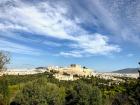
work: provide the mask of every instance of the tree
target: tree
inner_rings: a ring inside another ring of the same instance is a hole
[[[10,57],[7,55],[10,55],[6,52],[0,51],[0,71],[4,70],[6,68],[6,64],[8,64],[10,60]]]
[[[99,88],[97,87],[93,87],[90,95],[90,105],[102,105],[102,94]]]
[[[138,69],[139,75],[138,79],[140,79],[140,69]],[[137,63],[140,65],[140,62]]]
[[[6,78],[4,77],[6,76],[3,76],[0,81],[0,92],[1,96],[0,103],[1,105],[5,104],[6,105],[8,102],[9,91],[8,88],[8,82]],[[10,55],[6,52],[0,51],[0,72],[6,69],[6,64],[8,64],[10,60],[9,56],[7,55]]]
[[[88,68],[84,66],[83,69],[87,69]]]
[[[4,101],[3,96],[4,95],[0,94],[0,105],[4,105]]]
[[[12,105],[12,103],[14,103],[22,105],[63,105],[65,101],[65,89],[62,87],[58,87],[56,84],[50,83],[44,78],[43,78],[36,80],[32,82],[27,83],[23,89],[17,94],[15,98],[11,104]]]
[[[5,77],[4,75],[0,80],[0,98],[1,96],[0,101],[4,103],[5,103],[5,105],[8,103],[9,91],[8,86],[8,82],[6,78]],[[1,104],[0,103],[0,105],[1,105]]]
[[[74,89],[71,89],[67,91],[66,92],[66,105],[103,105],[102,102],[102,94],[99,88],[95,87],[91,87],[93,86],[89,84],[86,84],[86,83],[82,81],[78,81],[73,88]]]

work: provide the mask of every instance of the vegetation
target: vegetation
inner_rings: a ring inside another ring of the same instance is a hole
[[[15,76],[10,75],[10,76],[6,75],[0,77],[0,93],[0,103],[1,101],[0,105],[6,105],[14,103],[13,105],[140,105],[140,80],[127,78],[127,82],[121,82],[120,84],[116,84],[111,80],[106,80],[95,77],[88,78],[84,77],[74,81],[60,81],[54,78],[50,73],[46,72],[44,73],[37,74],[33,75]],[[111,81],[112,83],[113,84],[107,86]],[[7,82],[2,82],[5,81]]]
[[[8,53],[0,51],[0,72],[5,69],[6,69],[5,65],[6,67],[6,64],[8,64],[10,60],[10,56],[9,58]]]
[[[16,96],[13,101],[13,102],[18,103],[20,103],[22,105],[60,105],[64,104],[65,88],[61,87],[58,87],[56,84],[50,83],[49,84],[45,78],[41,78],[41,79],[36,80],[32,82],[27,83],[22,90],[23,91],[18,92]]]

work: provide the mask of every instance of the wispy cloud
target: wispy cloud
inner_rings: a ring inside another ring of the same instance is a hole
[[[77,57],[75,58],[83,57],[83,54],[82,56],[81,51],[71,51],[67,52],[60,52],[60,55],[67,57]]]
[[[126,55],[128,56],[126,57],[133,57],[135,55],[131,53],[130,53]]]
[[[120,0],[107,1],[109,0],[100,0],[100,2],[97,0],[99,4],[102,8],[101,12],[105,14],[106,14],[107,17],[104,20],[104,16],[102,17],[103,21],[105,21],[105,25],[108,26],[110,26],[109,30],[113,32],[111,33],[114,33],[117,37],[118,38],[125,40],[125,41],[134,42],[138,44],[140,44],[139,42],[140,38],[139,34],[140,30],[139,31],[140,21],[140,12],[139,14],[140,6],[140,1],[136,0],[132,1]],[[106,19],[110,20],[107,23]],[[112,23],[114,24],[109,24]]]
[[[16,53],[21,54],[34,55],[40,55],[40,51],[32,48],[30,47],[24,46],[26,45],[19,44],[5,40],[3,39],[4,40],[0,39],[1,40],[0,43],[0,50],[5,51]]]
[[[64,12],[61,10],[62,7],[59,8],[61,9],[49,7],[51,6],[46,3],[41,3],[35,6],[23,3],[19,1],[14,3],[18,5],[19,6],[14,6],[10,4],[9,9],[5,8],[7,7],[1,9],[0,17],[3,19],[3,22],[7,21],[11,21],[14,24],[18,26],[26,27],[28,30],[34,33],[50,36],[60,38],[65,39],[72,38],[65,32],[64,27],[65,26],[69,24],[69,23],[70,22],[66,21],[67,23],[63,23],[65,21],[64,17],[63,17],[61,12]],[[5,24],[3,24],[3,27],[6,27],[8,25]],[[40,10],[44,9],[43,10],[43,11]],[[13,27],[10,28],[13,29]],[[9,5],[4,5],[7,6]],[[62,23],[61,22],[59,21],[62,21]],[[66,25],[63,25],[64,24]]]
[[[51,41],[44,41],[46,42],[41,42],[44,44],[50,46],[58,47],[62,46],[62,44]]]
[[[76,44],[72,44],[69,46],[75,49],[73,53],[73,51],[67,52],[66,51],[67,56],[69,53],[69,55],[74,54],[76,55],[76,53],[78,57],[82,57],[81,55],[89,56],[90,54],[90,56],[95,55],[106,55],[113,52],[120,52],[121,50],[121,49],[118,45],[108,44],[109,38],[106,36],[104,36],[100,34],[95,33],[97,34],[91,35],[90,36],[88,35],[79,36],[76,40],[77,40],[77,43]],[[75,53],[75,51],[77,48],[78,50]]]
[[[27,2],[23,2],[20,0],[13,0],[13,2],[9,2],[5,1],[4,2],[0,2],[1,7],[0,8],[0,31],[7,31],[11,32],[16,31],[23,31],[32,33],[35,35],[39,35],[47,37],[52,37],[57,39],[66,40],[70,41],[70,44],[66,46],[68,46],[70,50],[66,51],[66,50],[61,51],[60,49],[59,54],[61,55],[77,57],[82,57],[85,55],[95,55],[97,54],[102,55],[106,55],[115,52],[120,52],[121,50],[120,46],[115,44],[109,44],[110,40],[108,36],[103,35],[99,33],[91,33],[84,29],[80,24],[84,23],[82,19],[77,15],[73,16],[69,16],[70,9],[68,5],[63,5],[63,3],[59,3],[58,5],[53,5],[49,2],[40,2],[32,4],[32,3]],[[91,23],[98,27],[101,25],[103,25],[107,27],[107,28],[117,32],[118,28],[117,24],[113,19],[115,18],[112,18],[110,13],[100,4],[100,2],[95,0],[92,4],[94,5],[95,11],[91,11],[91,6],[88,4],[91,17],[95,23]],[[12,46],[8,46],[9,44],[13,45],[13,43],[9,42],[1,41],[1,44],[6,43],[5,49],[4,48],[4,46],[1,46],[1,49],[5,50],[10,49],[8,50],[14,52],[14,49],[18,49],[17,53],[18,52],[25,53],[29,53],[34,51],[32,50],[31,50],[23,45],[20,46],[16,44],[17,48],[16,48]],[[46,45],[60,46],[60,44],[58,43],[53,42],[49,41],[51,42],[45,42]],[[86,16],[84,21],[89,18]],[[26,48],[28,52],[24,52]],[[19,48],[23,48],[23,51]],[[11,36],[16,38],[16,36]]]

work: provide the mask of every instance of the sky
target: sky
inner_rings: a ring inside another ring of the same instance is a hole
[[[73,63],[88,67],[98,71],[109,71],[116,70],[124,68],[129,68],[138,67],[137,61],[140,61],[140,0],[0,0],[0,50],[5,51],[10,53],[11,63],[7,66],[10,68],[31,68],[41,66],[55,65],[62,66],[66,66]]]

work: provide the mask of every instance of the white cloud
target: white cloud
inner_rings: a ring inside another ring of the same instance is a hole
[[[49,46],[59,47],[62,46],[60,43],[58,43],[50,41],[46,41],[42,43]]]
[[[24,31],[22,30],[26,31],[30,31],[26,28],[28,27],[26,27],[19,25],[8,23],[0,23],[0,31],[4,31],[7,30],[5,31],[12,30],[21,30]]]
[[[123,40],[140,44],[139,42],[140,38],[139,34],[140,30],[139,31],[140,21],[140,12],[139,14],[140,6],[140,1],[136,0],[132,1],[118,0],[108,1],[110,0],[100,0],[100,2],[98,2],[99,6],[98,7],[100,6],[102,10],[101,11],[104,15],[99,17],[103,20],[105,24],[104,25],[109,27],[110,31],[116,35],[119,40],[119,37],[122,41]],[[108,20],[108,21],[106,20],[107,18]],[[94,0],[97,1],[99,0]]]
[[[81,22],[89,26],[89,25],[94,26],[98,30],[96,31],[101,31],[101,32],[105,30],[105,31],[110,33],[114,35],[111,37],[115,40],[114,41],[118,43],[118,40],[120,40],[123,42],[133,42],[136,44],[140,44],[140,34],[139,36],[140,30],[139,31],[140,23],[140,1],[138,0],[129,1],[123,0],[83,0],[81,1],[70,1],[69,3],[71,7],[69,7],[71,12],[70,12],[73,17],[73,15],[76,17],[78,16],[78,20],[77,18],[75,19],[79,21],[78,22],[78,23]],[[81,4],[83,5],[78,5]],[[94,30],[94,27],[93,28]]]
[[[28,5],[21,2],[18,2],[18,6],[10,6],[9,9],[5,8],[3,13],[3,8],[0,13],[0,17],[6,20],[12,21],[12,23],[13,23],[19,26],[19,25],[25,27],[29,30],[34,33],[41,34],[58,38],[63,39],[70,39],[74,37],[68,35],[65,30],[64,28],[67,26],[72,25],[70,21],[69,23],[69,20],[66,20],[62,15],[63,11],[61,14],[62,9],[61,8],[63,7],[56,8],[56,9],[51,7],[46,3],[45,3],[35,6]],[[44,11],[43,12],[39,9],[42,9],[42,7]],[[2,26],[5,27],[9,27],[7,26]],[[14,28],[12,27],[11,27],[12,29]]]
[[[67,57],[77,57],[75,58],[83,57],[83,56],[80,52],[76,51],[71,51],[67,52],[60,52],[60,55]]]
[[[22,54],[33,55],[37,55],[41,54],[39,53],[40,51],[29,47],[21,44],[13,43],[15,42],[10,42],[6,40],[2,39],[4,40],[0,39],[1,40],[0,43],[0,50],[5,51],[17,53]]]
[[[0,31],[7,30],[5,31],[17,30],[21,30],[26,31],[40,35],[52,37],[59,39],[73,41],[73,44],[69,45],[67,45],[75,49],[72,50],[67,52],[68,51],[60,51],[60,55],[70,56],[77,57],[81,57],[85,55],[85,52],[88,56],[88,54],[93,55],[98,54],[102,55],[106,55],[113,52],[120,52],[121,48],[117,45],[109,43],[109,38],[106,36],[99,34],[90,34],[84,29],[81,26],[77,25],[77,20],[78,18],[75,20],[73,20],[67,17],[68,12],[67,7],[59,5],[55,5],[53,6],[46,1],[47,2],[41,2],[37,4],[31,5],[33,4],[24,3],[19,0],[12,2],[16,5],[6,5],[2,7],[0,7],[0,18],[4,20],[3,21],[0,25]],[[18,47],[9,46],[9,44],[13,45],[13,42],[12,44],[7,42],[6,47],[2,46],[0,47],[4,50],[9,49],[9,51],[14,51],[14,49],[17,49],[17,52],[26,53],[32,52],[34,50],[31,50],[22,46],[20,50],[20,46],[16,45]],[[45,44],[50,45],[58,46],[59,45],[54,42],[45,42]],[[97,14],[100,16],[106,16],[105,21],[110,22],[111,19],[108,19],[105,13],[103,14]],[[104,9],[97,3],[96,5],[98,6],[99,10],[100,11]],[[113,19],[109,26],[112,27],[113,24],[114,26]],[[25,49],[28,49],[29,52],[25,52]],[[2,43],[0,44],[4,43],[6,42],[0,42]],[[79,49],[81,50],[79,52],[78,48]],[[14,37],[16,36],[11,36]]]
[[[128,56],[126,57],[133,57],[135,55],[131,53],[130,53],[126,55]]]
[[[79,58],[80,57],[83,57],[78,55],[89,55],[89,54],[92,55],[106,55],[113,52],[120,52],[121,50],[121,49],[118,45],[108,44],[109,39],[107,38],[109,37],[105,36],[95,33],[97,34],[91,35],[92,36],[86,35],[81,36],[75,40],[77,40],[77,43],[75,44],[68,45],[71,47],[75,49],[79,49],[81,51],[77,51],[77,52],[73,54],[77,54]],[[72,54],[74,53],[72,52],[64,52],[68,55]]]
[[[93,54],[107,54],[111,52],[120,52],[121,49],[120,48],[118,45],[108,44],[109,39],[108,38],[107,36],[104,36],[100,34],[95,34],[92,36],[86,36],[88,37],[85,36],[81,39],[85,39],[84,40],[80,40],[79,47],[83,48],[85,52],[87,52]]]

